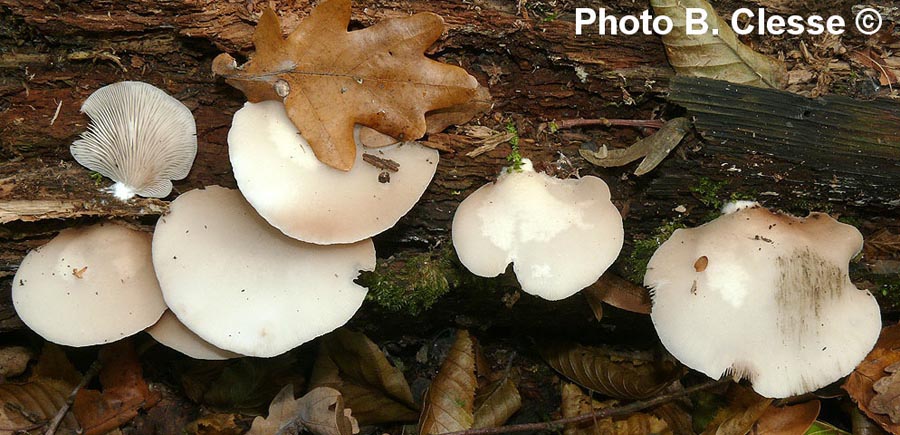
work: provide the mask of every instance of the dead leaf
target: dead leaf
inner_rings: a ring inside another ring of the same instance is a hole
[[[894,69],[887,65],[879,55],[874,54],[871,47],[850,52],[848,56],[850,59],[873,70],[879,76],[879,84],[882,86],[889,86],[898,82],[898,78]]]
[[[840,429],[834,426],[822,421],[816,421],[807,431],[804,435],[852,435],[848,432]]]
[[[5,378],[18,376],[24,373],[30,360],[33,358],[33,352],[28,348],[20,346],[5,346],[0,349],[0,379]]]
[[[316,387],[299,399],[294,399],[293,385],[287,384],[272,401],[267,418],[259,417],[255,418],[247,435],[260,435],[293,434],[299,433],[301,429],[308,431],[315,435],[351,435],[359,432],[358,422],[351,414],[351,409],[345,408],[342,397],[339,391],[326,387]]]
[[[104,391],[81,389],[76,396],[73,406],[73,413],[83,429],[85,435],[100,435],[115,429],[134,418],[141,409],[150,409],[162,398],[158,392],[151,391],[143,378],[140,362],[130,340],[122,340],[106,346],[100,350],[98,358],[102,365],[99,379]]]
[[[198,419],[188,424],[184,429],[185,435],[241,435],[245,431],[237,425],[234,414],[217,414],[208,415]]]
[[[580,424],[569,424],[564,427],[563,435],[645,435],[649,434],[664,435],[671,435],[672,431],[668,427],[666,422],[652,415],[643,413],[633,413],[626,418],[615,420],[611,418],[598,419]],[[564,383],[562,387],[561,413],[564,419],[587,414],[615,405],[615,401],[601,403],[591,399],[581,391],[579,387],[573,384]]]
[[[32,427],[50,420],[65,403],[75,386],[60,380],[41,378],[35,378],[25,384],[0,384],[0,434],[11,434],[16,429]],[[61,427],[73,432],[78,429],[78,424],[73,415],[69,413],[61,422]]]
[[[900,362],[900,325],[894,325],[882,329],[880,336],[874,348],[849,376],[843,387],[866,415],[890,433],[900,433],[900,424],[893,423],[888,415],[877,412],[871,408],[871,403],[876,394],[874,384],[889,375],[884,369]]]
[[[637,285],[612,273],[607,272],[603,274],[599,280],[587,288],[582,292],[587,298],[592,308],[601,301],[620,309],[641,314],[650,314],[651,305],[651,301],[649,293],[645,287]]]
[[[48,342],[43,347],[37,362],[32,372],[32,378],[41,378],[61,380],[73,387],[81,382],[83,376],[71,363],[62,348],[58,345]]]
[[[668,34],[662,36],[669,61],[678,75],[711,78],[736,83],[763,87],[782,88],[786,80],[786,69],[783,62],[756,52],[742,43],[728,25],[705,0],[650,0],[656,16],[669,16],[674,23],[673,30]],[[685,24],[686,8],[701,8],[708,13],[706,22],[709,26],[709,31],[700,35],[687,35]],[[718,29],[718,34],[714,35],[712,29]]]
[[[601,167],[620,167],[642,158],[643,159],[634,172],[637,177],[649,172],[661,163],[670,152],[679,144],[690,129],[690,122],[685,118],[675,118],[668,121],[655,133],[638,141],[627,148],[608,150],[605,146],[598,151],[593,151],[586,149],[579,149],[580,155],[591,163]]]
[[[754,426],[751,432],[755,435],[804,435],[806,432],[816,420],[820,411],[820,402],[817,400],[790,406],[778,407],[770,406],[762,415]]]
[[[746,435],[754,425],[768,409],[772,403],[772,399],[765,398],[746,388],[734,384],[730,390],[730,402],[728,406],[720,410],[701,435]]]
[[[343,329],[339,329],[322,338],[317,358],[310,383],[313,387],[326,386],[339,390],[347,406],[351,408],[360,423],[366,425],[392,422],[413,421],[418,417],[417,407],[413,399],[411,391],[403,373],[391,364],[375,343],[368,339],[364,334]]]
[[[474,403],[477,384],[475,369],[475,351],[473,342],[466,330],[459,330],[456,339],[444,361],[439,372],[432,382],[425,396],[422,413],[419,422],[419,435],[426,435],[465,430],[472,428],[474,421]]]
[[[472,428],[480,428],[497,427],[502,425],[514,414],[522,407],[522,401],[519,392],[514,382],[507,377],[488,384],[479,390],[476,395],[474,409],[474,422]]]
[[[871,411],[879,414],[887,414],[890,418],[892,423],[896,424],[900,423],[900,363],[894,363],[884,369],[884,371],[890,374],[874,382],[873,387],[876,393],[869,403],[869,407]]]
[[[356,157],[354,124],[363,125],[403,141],[416,140],[426,133],[425,113],[468,102],[475,94],[477,81],[462,68],[434,61],[424,56],[424,51],[441,36],[444,28],[442,17],[431,13],[421,13],[408,17],[388,19],[366,29],[347,32],[350,19],[350,0],[326,0],[319,4],[285,40],[282,35],[279,19],[271,9],[266,9],[260,19],[253,38],[256,51],[241,68],[229,54],[221,54],[213,62],[214,73],[224,76],[230,84],[241,90],[251,102],[266,100],[283,100],[290,118],[322,162],[337,169],[350,170]]]
[[[436,110],[426,113],[425,117],[427,134],[432,135],[440,132],[453,125],[463,125],[477,116],[490,110],[494,106],[487,88],[479,85],[476,90],[475,95],[469,102]],[[362,127],[359,131],[359,143],[370,148],[382,147],[399,143],[397,139],[367,127]]]
[[[658,363],[647,361],[630,360],[614,356],[603,349],[567,344],[556,344],[542,348],[542,354],[552,368],[570,380],[588,389],[610,397],[621,399],[640,399],[652,396],[660,392],[680,375],[680,370],[676,365],[669,362]]]
[[[670,402],[654,408],[649,411],[652,414],[666,422],[667,426],[671,429],[674,435],[695,435],[693,428],[693,421],[692,416],[680,402]]]

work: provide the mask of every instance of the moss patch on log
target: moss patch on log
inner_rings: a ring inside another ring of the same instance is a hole
[[[411,316],[415,316],[427,310],[442,296],[459,284],[461,273],[454,259],[454,254],[452,248],[441,248],[433,251],[408,255],[400,254],[387,259],[378,259],[375,271],[362,273],[359,280],[361,285],[369,287],[368,300],[391,312],[401,312]]]

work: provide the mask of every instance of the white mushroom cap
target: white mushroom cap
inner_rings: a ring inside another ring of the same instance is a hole
[[[81,109],[91,120],[88,130],[70,146],[70,152],[78,163],[117,182],[112,189],[115,196],[123,201],[135,195],[160,198],[168,196],[172,188],[171,180],[180,180],[188,175],[197,151],[196,125],[191,111],[179,101],[154,86],[143,82],[125,81],[106,86],[97,90],[86,99]]]
[[[228,137],[230,158],[239,189],[261,216],[288,236],[308,242],[321,244],[352,243],[375,235],[391,227],[411,209],[425,191],[435,172],[439,159],[438,151],[410,143],[375,149],[358,146],[356,163],[349,172],[337,170],[320,162],[288,117],[283,104],[274,100],[259,103],[248,103],[235,114]],[[399,172],[388,172],[390,182],[379,182],[379,176],[383,170],[362,161],[364,152],[383,159],[389,159],[399,164]]]
[[[663,345],[682,363],[715,379],[727,374],[751,380],[754,389],[764,396],[778,398],[809,392],[829,384],[850,373],[873,347],[881,329],[880,311],[872,295],[855,287],[849,279],[847,262],[861,250],[863,240],[858,230],[817,212],[802,219],[758,207],[742,208],[697,228],[677,230],[651,257],[644,283],[651,288],[653,298],[652,319]]]
[[[139,332],[156,322],[166,308],[153,269],[151,257],[150,235],[112,223],[102,223],[90,227],[66,229],[45,245],[31,251],[19,266],[12,288],[12,300],[18,315],[26,325],[44,338],[55,343],[72,346],[85,346],[112,342]]]
[[[204,360],[223,360],[242,357],[242,355],[220,349],[208,343],[184,326],[172,312],[167,310],[162,316],[157,323],[146,330],[155,340],[164,345],[192,358]]]
[[[615,260],[622,247],[624,236],[621,215],[611,202],[609,189],[603,180],[592,176],[563,180],[535,172],[527,160],[522,172],[508,171],[501,175],[496,182],[481,187],[462,202],[456,212],[452,226],[453,243],[460,260],[473,274],[486,277],[498,276],[511,261],[522,290],[549,300],[563,299],[594,283]]]
[[[153,261],[166,302],[171,310],[186,327],[214,346],[248,356],[271,357],[285,352],[346,323],[362,304],[368,289],[353,283],[360,270],[374,270],[375,253],[372,241],[368,239],[354,244],[321,246],[305,243],[287,237],[266,223],[235,190],[212,186],[202,190],[193,190],[179,196],[170,206],[170,212],[159,219],[153,239]]]

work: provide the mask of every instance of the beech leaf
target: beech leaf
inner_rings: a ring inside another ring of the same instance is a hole
[[[310,383],[313,387],[327,386],[340,391],[346,404],[350,407],[361,424],[365,425],[404,421],[414,421],[418,415],[418,408],[414,402],[410,388],[401,371],[391,364],[375,343],[368,339],[364,334],[343,329],[339,329],[322,338]]]
[[[644,399],[660,392],[680,375],[680,369],[674,364],[667,362],[661,363],[614,358],[612,354],[602,349],[568,344],[548,346],[541,351],[550,366],[570,380],[588,389],[610,397],[621,399]]]
[[[609,417],[586,422],[579,424],[569,424],[564,427],[563,435],[645,435],[649,434],[664,435],[671,435],[672,431],[664,420],[652,415],[644,413],[634,413],[623,419],[614,419]],[[563,418],[568,418],[586,414],[614,405],[616,401],[610,401],[606,403],[602,403],[592,400],[576,385],[565,383],[562,387],[561,412]]]
[[[885,411],[889,411],[887,406],[889,401],[887,395],[876,401],[875,400],[877,393],[874,385],[884,379],[890,379],[890,375],[885,369],[900,363],[900,325],[893,325],[883,329],[874,348],[850,375],[842,387],[857,404],[864,413],[888,432],[896,434],[900,432],[900,424],[894,423]],[[885,381],[881,388],[887,392],[886,384],[891,381]]]
[[[98,377],[103,391],[84,389],[79,390],[74,401],[72,410],[86,435],[95,435],[104,434],[117,428],[137,416],[140,409],[148,410],[161,400],[161,394],[157,391],[151,391],[143,378],[141,364],[130,340],[122,340],[103,347],[100,351],[98,359],[103,364]]]
[[[67,398],[74,388],[74,385],[61,380],[42,378],[35,378],[25,384],[0,384],[0,434],[12,434],[17,429],[25,429],[38,423],[46,422],[53,418],[58,411],[65,403]],[[61,427],[73,431],[79,427],[72,413],[62,419]]]
[[[890,374],[874,382],[873,387],[876,393],[869,403],[869,407],[873,412],[881,414],[887,414],[894,424],[900,423],[900,361],[887,367],[883,370]]]
[[[804,435],[816,420],[819,414],[820,408],[820,403],[817,399],[808,402],[790,406],[779,407],[771,406],[766,410],[756,423],[751,432],[756,435]]]
[[[456,339],[426,394],[419,422],[419,435],[426,435],[465,430],[472,428],[474,423],[474,406],[477,383],[474,344],[467,331],[459,330]]]
[[[728,406],[720,410],[701,435],[746,435],[770,407],[772,399],[765,398],[748,389],[735,384],[731,389],[730,402]]]
[[[479,390],[476,395],[473,428],[480,428],[497,427],[502,425],[514,414],[522,407],[522,400],[518,390],[514,382],[510,378],[506,377],[489,384]]]
[[[253,40],[256,50],[247,63],[238,68],[231,55],[221,54],[213,61],[213,70],[243,92],[252,103],[267,100],[283,100],[290,119],[308,142],[319,160],[328,165],[345,171],[352,168],[356,155],[353,126],[360,124],[403,141],[415,140],[426,133],[425,113],[468,102],[475,94],[477,81],[461,68],[429,59],[423,54],[441,35],[444,29],[443,18],[431,13],[421,13],[408,17],[388,19],[362,30],[348,31],[351,0],[325,0],[318,5],[286,39],[282,37],[279,19],[271,9],[266,9],[259,20]]]
[[[662,37],[669,61],[678,75],[711,78],[741,84],[763,87],[782,88],[786,81],[787,74],[783,62],[756,52],[742,43],[733,31],[706,0],[650,0],[656,17],[664,15],[670,17],[674,24],[671,32]],[[701,8],[707,12],[706,24],[710,27],[707,32],[697,35],[686,35],[686,8]],[[718,29],[718,34],[714,34],[713,29]]]
[[[303,430],[308,431],[315,435],[352,435],[359,432],[359,426],[351,414],[351,409],[345,408],[340,392],[331,388],[323,387],[315,388],[299,399],[294,399],[293,384],[287,384],[270,403],[268,416],[264,418],[260,417],[255,418],[247,435],[265,435],[296,434]]]
[[[601,302],[606,303],[620,309],[641,314],[650,314],[651,302],[649,292],[645,287],[637,285],[612,273],[607,272],[603,274],[598,281],[582,291],[595,313],[597,320],[601,320],[602,314]]]

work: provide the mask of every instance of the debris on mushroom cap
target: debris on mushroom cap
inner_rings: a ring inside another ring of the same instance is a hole
[[[664,346],[685,365],[717,379],[724,374],[750,379],[755,390],[764,396],[778,398],[809,392],[829,384],[850,373],[874,346],[881,327],[880,311],[872,295],[855,287],[849,279],[848,263],[862,248],[863,238],[856,228],[838,222],[826,214],[813,213],[804,219],[773,212],[758,206],[748,206],[696,228],[677,230],[654,254],[649,263],[644,283],[651,288],[653,303],[651,317]]]
[[[360,270],[374,270],[375,252],[371,239],[352,244],[323,246],[306,243],[287,237],[266,223],[241,196],[238,191],[215,186],[200,190],[193,190],[181,195],[170,204],[170,212],[159,219],[153,239],[153,261],[166,302],[171,310],[186,327],[214,346],[248,356],[271,357],[285,352],[346,323],[362,304],[368,289],[353,283]]]
[[[460,204],[452,222],[452,239],[460,260],[470,271],[479,276],[492,277],[504,272],[510,261],[523,291],[551,300],[566,298],[595,282],[614,261],[622,247],[624,236],[621,214],[611,202],[609,189],[603,180],[590,176],[574,179],[558,179],[533,170],[529,161],[525,158],[522,172],[506,171],[493,183],[481,187]]]
[[[173,313],[167,310],[157,322],[146,330],[155,340],[164,345],[195,359],[208,360],[222,360],[242,357],[243,355],[220,349],[205,341],[183,325]]]
[[[413,143],[409,143],[371,150],[358,146],[356,164],[347,172],[334,169],[320,162],[287,116],[283,104],[274,100],[258,103],[248,103],[236,113],[228,137],[230,157],[240,191],[264,219],[290,237],[316,244],[351,243],[373,236],[391,227],[411,209],[425,191],[435,172],[439,158],[438,151]],[[379,159],[393,162],[399,168],[387,176],[381,175],[384,169],[363,161],[366,153]]]
[[[150,235],[112,223],[103,223],[88,227],[66,229],[45,245],[31,251],[22,262],[13,281],[12,298],[17,314],[27,326],[46,339],[55,343],[72,346],[86,346],[111,342],[139,332],[156,322],[166,309],[153,269],[151,257]]]
[[[172,188],[171,180],[180,180],[188,175],[197,151],[196,125],[191,111],[180,102],[163,91],[147,83],[132,81],[124,81],[100,88],[85,100],[81,109],[91,120],[88,130],[70,146],[70,152],[78,163],[115,181],[112,191],[118,199],[127,200],[135,195],[160,198],[168,196]]]

